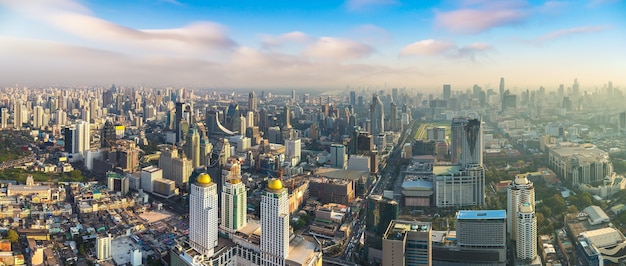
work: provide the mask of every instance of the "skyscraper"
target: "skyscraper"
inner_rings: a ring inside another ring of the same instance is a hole
[[[200,160],[201,159],[200,152],[200,136],[197,128],[194,124],[189,130],[187,134],[184,149],[186,157],[191,160],[193,169],[201,165]]]
[[[473,165],[483,165],[483,149],[482,132],[482,128],[481,121],[477,119],[469,119],[463,127],[462,145],[460,161],[463,166],[466,167]]]
[[[459,164],[463,145],[464,128],[467,123],[468,119],[467,117],[456,117],[452,119],[451,128],[451,145],[450,152],[451,160],[452,164]]]
[[[8,127],[8,123],[9,113],[7,108],[2,108],[0,112],[1,118],[0,128],[5,129]]]
[[[451,97],[451,85],[449,84],[444,84],[443,87],[443,100],[448,101]]]
[[[499,85],[499,93],[501,98],[504,93],[505,91],[505,82],[503,77],[501,77]]]
[[[78,135],[76,127],[72,125],[73,126],[68,126],[64,128],[64,151],[71,154],[76,153],[78,149],[77,142]]]
[[[111,242],[112,238],[110,234],[106,236],[98,236],[96,239],[96,259],[99,261],[103,261],[112,258],[112,249]]]
[[[427,222],[392,220],[383,236],[382,243],[382,254],[383,252],[382,264],[394,266],[415,265],[415,266],[424,265],[432,265],[432,224]]]
[[[534,203],[535,199],[535,195],[533,183],[528,180],[527,175],[529,174],[518,174],[510,185],[507,189],[507,231],[510,235],[510,238],[514,240],[517,239],[516,227],[517,215],[518,210],[520,205],[524,203]]]
[[[385,131],[384,122],[384,107],[382,101],[379,96],[376,92],[373,96],[372,101],[370,108],[371,132],[372,135],[377,136]]]
[[[267,189],[261,199],[261,233],[260,246],[262,265],[284,265],[284,258],[287,258],[289,251],[289,241],[290,237],[289,226],[290,217],[289,210],[289,201],[287,189],[283,187],[282,181],[278,179],[270,179],[268,183]]]
[[[22,118],[24,118],[23,117],[22,113],[24,108],[23,104],[21,100],[17,100],[14,104],[14,128],[19,129],[21,129],[22,125],[24,122]]]
[[[43,120],[44,110],[42,106],[35,106],[33,109],[33,127],[36,128],[40,129],[44,127],[43,122]]]
[[[346,169],[347,167],[347,150],[345,145],[339,144],[332,144],[330,148],[331,162],[331,167],[335,168]]]
[[[531,261],[535,259],[537,255],[537,224],[534,207],[535,195],[533,183],[528,180],[528,174],[518,174],[507,190],[507,205],[508,211],[507,216],[507,229],[510,238],[516,242],[516,251],[517,259],[525,261]]]
[[[207,257],[213,256],[214,250],[218,243],[218,204],[217,185],[212,182],[211,178],[208,174],[204,173],[199,175],[195,183],[191,185],[189,215],[189,238],[190,246],[203,255]]]
[[[475,250],[478,252],[491,251],[497,253],[499,258],[497,261],[506,261],[506,244],[507,240],[506,233],[506,210],[460,210],[457,214],[457,221],[456,225],[457,237],[457,243],[460,248],[470,251]]]
[[[248,110],[251,111],[256,111],[257,109],[257,100],[256,93],[253,91],[252,90],[249,94],[248,105]]]
[[[81,154],[85,159],[87,151],[90,149],[90,123],[85,121],[79,121],[76,126],[78,135],[77,142],[77,151],[75,152],[81,153]]]
[[[350,91],[350,94],[349,103],[353,108],[356,107],[356,92],[354,91]]]
[[[395,131],[399,130],[399,128],[397,116],[397,104],[393,100],[390,104],[390,110],[389,125],[391,130]]]
[[[241,177],[234,177],[236,178],[231,178],[225,182],[222,192],[221,211],[221,226],[229,233],[233,233],[247,224],[246,218],[247,210],[247,198],[246,187],[241,181]]]
[[[527,261],[529,262],[535,260],[537,256],[537,219],[535,215],[534,203],[525,202],[519,205],[518,208],[516,220],[516,233],[517,237],[516,242],[516,249],[517,259],[523,261]]]

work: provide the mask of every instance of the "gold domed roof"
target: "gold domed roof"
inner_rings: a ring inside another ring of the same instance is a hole
[[[241,183],[241,179],[239,178],[232,178],[227,181],[232,184],[236,184]]]
[[[212,181],[210,175],[206,173],[203,173],[199,175],[197,179],[197,183],[202,184],[210,184]]]
[[[283,187],[282,181],[278,179],[274,178],[268,181],[268,189],[275,190],[281,190]]]

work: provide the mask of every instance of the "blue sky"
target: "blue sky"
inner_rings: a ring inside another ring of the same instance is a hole
[[[556,88],[562,83],[569,87],[576,77],[587,91],[601,87],[609,81],[618,86],[625,84],[626,56],[626,4],[619,0],[552,1],[496,0],[405,1],[401,0],[295,1],[246,1],[126,0],[122,1],[38,0],[22,1],[0,0],[0,79],[4,84],[45,85],[98,85],[114,84],[216,88],[321,88],[325,89],[402,87],[438,91],[443,83],[451,83],[454,89],[463,90],[477,84],[486,88],[497,86],[500,77],[504,76],[510,89]]]

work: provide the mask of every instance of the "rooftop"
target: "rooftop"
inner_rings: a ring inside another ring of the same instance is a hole
[[[470,220],[491,219],[506,219],[506,210],[460,210],[457,214],[457,220]]]

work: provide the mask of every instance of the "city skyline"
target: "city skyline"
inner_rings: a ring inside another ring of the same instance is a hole
[[[202,88],[305,88],[318,89],[371,88],[378,89],[402,87],[439,91],[442,84],[452,84],[452,89],[465,89],[474,84],[496,88],[499,77],[505,77],[510,88],[533,89],[542,86],[551,91],[564,83],[567,87],[577,77],[586,91],[601,87],[611,80],[617,88],[626,81],[619,74],[625,56],[619,48],[625,46],[623,11],[626,7],[623,1],[600,0],[582,1],[498,1],[464,0],[428,3],[393,0],[360,0],[309,2],[208,2],[176,0],[108,1],[104,4],[93,1],[63,0],[29,1],[0,0],[0,14],[4,18],[0,32],[1,78],[7,84],[72,86],[77,85],[132,84],[151,86],[184,86]]]

